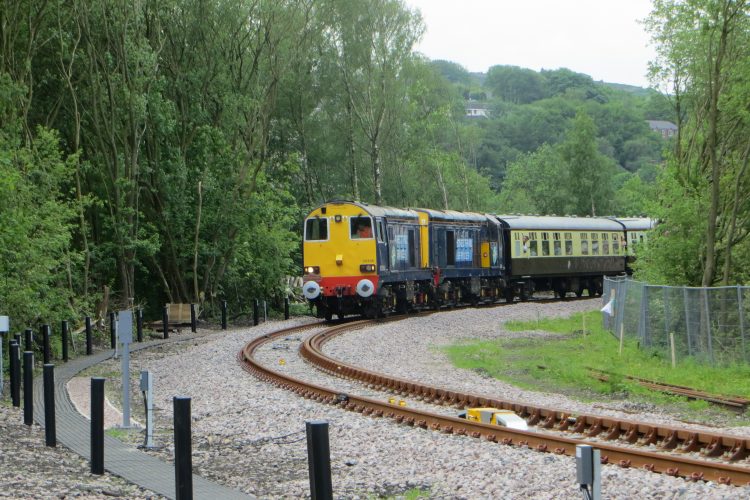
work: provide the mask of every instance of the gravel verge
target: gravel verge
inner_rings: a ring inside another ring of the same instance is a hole
[[[411,489],[422,489],[430,498],[581,498],[575,480],[575,459],[398,425],[389,419],[376,419],[307,400],[263,382],[241,370],[235,355],[248,340],[283,327],[313,320],[297,319],[283,323],[271,322],[252,328],[242,328],[174,345],[167,345],[133,354],[131,371],[151,370],[155,381],[157,443],[164,448],[150,452],[171,461],[172,396],[192,396],[194,473],[261,498],[304,498],[309,496],[304,421],[314,419],[329,420],[334,493],[337,498],[401,497]],[[573,312],[601,307],[599,300],[547,304],[519,303],[509,307],[458,310],[369,327],[337,338],[328,344],[327,351],[336,357],[364,367],[455,389],[476,392],[480,386],[492,396],[583,412],[634,417],[627,402],[609,401],[583,403],[560,395],[525,391],[476,373],[451,367],[438,347],[463,338],[493,338],[511,334],[501,327],[507,319],[529,320],[541,316],[566,316]],[[750,489],[696,482],[615,466],[604,466],[602,474],[604,498],[737,498],[750,496]],[[294,351],[282,342],[262,353],[264,360],[281,370],[306,370],[307,378],[342,388],[347,382],[330,378],[295,361]],[[653,407],[637,418],[674,425],[687,425]],[[112,371],[116,363],[110,362],[101,365],[102,372]],[[135,443],[143,438],[137,432],[128,438]],[[748,429],[733,429],[746,435]]]

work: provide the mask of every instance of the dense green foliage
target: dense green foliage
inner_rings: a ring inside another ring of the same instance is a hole
[[[656,0],[647,25],[657,48],[658,58],[652,65],[652,80],[670,94],[679,130],[675,146],[669,157],[669,165],[660,175],[657,196],[649,210],[662,221],[639,265],[641,277],[652,282],[710,286],[720,284],[748,283],[750,279],[750,176],[747,171],[750,158],[750,107],[750,13],[746,2],[734,0],[698,0],[691,2]]]
[[[643,274],[667,281],[715,281],[717,262],[724,264],[724,281],[748,279],[747,157],[747,15],[736,13],[738,2],[705,0],[689,7],[681,2],[657,1],[649,26],[661,48],[654,81],[676,81],[669,98],[654,91],[598,82],[565,68],[539,71],[499,65],[477,75],[450,61],[429,61],[412,50],[425,29],[420,16],[398,0],[123,1],[0,0],[0,186],[3,190],[0,302],[16,328],[141,303],[154,315],[164,302],[198,302],[209,311],[225,298],[233,311],[247,310],[253,297],[282,297],[285,275],[297,275],[300,261],[299,226],[307,209],[327,199],[348,198],[374,203],[478,211],[626,215],[648,212],[663,219],[661,234],[643,260]],[[675,144],[649,130],[646,119],[676,120],[683,131]],[[696,15],[705,26],[698,38],[687,33]],[[486,117],[466,118],[467,106],[487,109]],[[709,214],[699,225],[684,212],[689,210]],[[685,236],[676,251],[669,234]],[[670,152],[671,167],[663,169],[664,151]]]
[[[541,318],[537,321],[505,323],[505,328],[510,331],[525,332],[522,337],[491,341],[470,341],[450,346],[445,350],[456,366],[477,371],[533,390],[568,392],[586,400],[596,393],[613,395],[619,398],[626,394],[628,400],[643,400],[653,402],[678,401],[682,399],[650,391],[624,377],[633,376],[695,388],[716,394],[749,396],[748,367],[744,365],[713,367],[699,364],[690,358],[679,360],[676,367],[657,353],[640,348],[634,340],[625,340],[621,354],[618,340],[602,328],[600,311],[591,311],[584,313],[577,313],[567,318]],[[592,374],[590,369],[612,373],[608,381],[602,381]],[[690,404],[695,408],[705,407],[705,402],[696,401]]]

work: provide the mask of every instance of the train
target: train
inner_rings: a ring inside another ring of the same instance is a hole
[[[303,230],[303,295],[316,310],[316,316],[327,320],[353,315],[375,318],[389,314],[467,304],[474,305],[499,301],[528,300],[536,291],[551,291],[561,299],[571,292],[579,297],[586,291],[590,297],[602,294],[604,277],[630,273],[636,247],[646,240],[655,222],[647,218],[588,217],[505,215],[420,208],[397,208],[344,200],[333,200],[313,209],[305,219]]]

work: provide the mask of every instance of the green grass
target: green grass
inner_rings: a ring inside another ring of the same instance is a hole
[[[576,394],[585,399],[598,394],[638,396],[655,403],[685,400],[647,390],[621,376],[628,375],[694,388],[718,394],[750,397],[750,367],[743,365],[712,367],[689,360],[680,360],[675,368],[658,353],[639,349],[635,341],[625,340],[621,355],[619,351],[619,341],[601,327],[601,312],[592,311],[561,319],[541,318],[535,321],[525,322],[512,321],[505,324],[506,329],[513,331],[533,331],[529,337],[491,341],[471,341],[450,346],[445,350],[455,366],[468,369],[533,390],[555,391]],[[591,376],[590,368],[616,373],[606,383]],[[705,407],[708,403],[696,401],[688,403],[690,408],[697,410]]]

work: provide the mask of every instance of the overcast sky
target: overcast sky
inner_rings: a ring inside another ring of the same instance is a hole
[[[574,71],[590,75],[594,80],[648,87],[646,75],[648,62],[655,56],[648,37],[639,21],[648,16],[651,6],[650,0],[403,0],[408,7],[420,9],[426,28],[426,33],[416,49],[431,59],[444,59],[456,62],[473,72],[486,72],[489,67],[497,64],[518,66],[538,70],[565,67]]]

